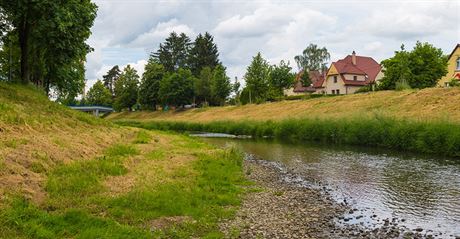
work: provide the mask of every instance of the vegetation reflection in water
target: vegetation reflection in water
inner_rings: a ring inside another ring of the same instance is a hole
[[[289,144],[265,140],[242,140],[226,138],[205,138],[204,140],[219,146],[224,146],[228,144],[235,144],[246,152],[270,161],[277,161],[283,163],[287,169],[306,178],[309,182],[320,182],[332,190],[332,194],[339,202],[346,198],[353,206],[361,210],[366,214],[363,221],[375,214],[380,218],[397,218],[404,221],[402,224],[412,229],[419,227],[436,232],[441,232],[445,235],[460,236],[460,162],[454,159],[426,157],[419,155],[352,147],[334,147],[322,145],[302,144]]]

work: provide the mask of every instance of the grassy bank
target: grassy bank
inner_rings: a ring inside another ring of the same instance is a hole
[[[18,195],[11,195],[5,199],[9,204],[0,211],[0,237],[5,238],[19,237],[36,238],[150,238],[155,237],[164,238],[221,237],[217,224],[219,219],[231,216],[239,203],[239,196],[242,190],[239,186],[245,183],[241,168],[243,158],[237,151],[216,149],[187,137],[158,132],[149,133],[141,132],[132,144],[118,144],[107,149],[102,156],[90,160],[76,161],[65,165],[61,165],[49,171],[45,186],[48,197],[42,204],[36,205]],[[152,143],[145,138],[151,138]]]
[[[253,105],[218,107],[201,108],[183,111],[157,112],[123,112],[110,115],[108,119],[117,120],[131,120],[144,121],[157,120],[207,122],[227,120],[232,121],[265,121],[270,120],[277,121],[295,118],[300,119],[308,118],[313,119],[331,119],[352,118],[357,116],[361,118],[375,118],[375,116],[400,119],[419,120],[440,120],[460,123],[460,112],[459,108],[460,96],[460,88],[432,88],[420,90],[396,91],[385,91],[332,97],[316,98],[304,100],[287,101]]]
[[[16,85],[12,84],[0,83],[0,195],[13,191],[24,195],[36,202],[41,202],[47,193],[43,190],[43,184],[46,179],[44,172],[59,165],[81,159],[92,158],[102,153],[107,148],[125,138],[131,138],[133,134],[132,130],[123,129],[105,120],[99,119],[83,113],[72,110],[67,107],[49,101],[43,92],[31,86]]]
[[[441,121],[431,122],[414,121],[383,118],[364,119],[360,118],[349,118],[347,119],[296,119],[277,121],[218,121],[206,123],[190,123],[179,121],[153,121],[149,122],[131,121],[116,121],[121,125],[126,125],[148,129],[183,131],[196,131],[226,133],[238,135],[250,135],[256,137],[273,137],[278,139],[297,142],[308,141],[336,144],[368,146],[398,150],[440,155],[452,157],[460,157],[460,125]]]
[[[220,219],[231,216],[238,206],[245,183],[241,167],[242,157],[237,151],[218,149],[185,136],[164,132],[143,130],[115,125],[108,121],[75,111],[49,101],[40,91],[31,87],[0,83],[0,238],[191,238],[215,238],[222,237],[217,224]]]

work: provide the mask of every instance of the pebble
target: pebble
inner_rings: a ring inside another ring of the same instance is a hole
[[[424,230],[413,232],[398,225],[395,220],[384,219],[384,225],[373,228],[365,227],[362,222],[357,224],[339,223],[352,221],[353,217],[345,217],[345,213],[352,214],[360,210],[349,206],[345,198],[342,203],[337,203],[328,196],[326,188],[314,189],[297,185],[293,177],[289,180],[293,183],[286,183],[285,179],[289,177],[288,173],[279,166],[267,161],[250,159],[244,162],[245,171],[250,170],[251,174],[246,176],[256,183],[253,188],[263,190],[253,190],[247,194],[234,218],[223,221],[219,225],[222,232],[229,238],[235,238],[234,232],[239,232],[238,238],[402,238],[430,238],[417,233]],[[371,218],[379,220],[374,213]],[[357,215],[356,219],[363,218],[363,215]]]

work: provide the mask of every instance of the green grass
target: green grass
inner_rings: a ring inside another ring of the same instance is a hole
[[[0,237],[7,238],[58,238],[149,238],[149,233],[128,225],[122,225],[113,220],[94,216],[82,210],[76,209],[70,209],[57,212],[51,212],[41,209],[22,198],[17,197],[13,199],[11,207],[5,209],[0,212],[0,218],[2,226],[0,230]]]
[[[11,238],[160,238],[188,238],[192,237],[209,238],[220,238],[224,236],[219,232],[218,223],[220,219],[232,216],[240,202],[240,196],[244,191],[241,185],[247,184],[242,171],[242,154],[234,149],[219,150],[185,136],[173,135],[171,150],[155,150],[144,154],[136,148],[136,144],[130,145],[116,145],[106,150],[104,156],[89,160],[83,160],[57,166],[48,172],[48,177],[45,188],[48,194],[46,202],[38,206],[19,196],[10,197],[7,206],[0,211],[0,237]],[[196,157],[189,165],[185,165],[168,174],[160,175],[169,179],[162,184],[152,185],[146,179],[139,182],[129,191],[113,196],[109,196],[103,182],[109,177],[124,176],[128,171],[125,162],[129,157],[140,157],[135,166],[141,167],[149,162],[168,163],[165,152],[172,154],[178,154]],[[191,219],[168,228],[153,230],[149,227],[149,222],[158,218],[184,216]]]
[[[69,109],[67,106],[61,105],[50,101],[45,95],[43,91],[31,85],[27,86],[0,82],[0,113],[0,123],[4,123],[10,125],[26,125],[29,127],[44,127],[61,125],[65,126],[80,125],[111,125],[110,122],[92,116],[88,114]]]
[[[416,121],[404,120],[381,117],[373,118],[318,119],[294,119],[278,121],[216,121],[205,123],[174,121],[152,121],[148,122],[130,121],[115,121],[121,125],[126,125],[148,129],[183,131],[194,131],[224,133],[239,135],[250,135],[254,137],[271,137],[292,142],[314,141],[324,143],[378,147],[396,150],[407,151],[455,157],[460,157],[460,125],[455,123],[439,121]]]
[[[136,144],[146,144],[150,142],[151,138],[150,134],[148,132],[144,131],[139,131],[134,142]]]
[[[228,209],[227,206],[235,206],[239,205],[239,195],[243,190],[236,185],[244,183],[244,178],[241,172],[241,156],[233,152],[211,156],[207,155],[201,155],[197,161],[193,164],[193,169],[200,173],[194,180],[190,180],[189,173],[186,169],[176,172],[173,176],[175,179],[174,183],[167,183],[160,186],[153,190],[146,188],[133,191],[123,196],[108,201],[109,212],[120,221],[123,221],[129,224],[134,224],[147,221],[153,218],[177,216],[191,216],[197,223],[183,225],[182,230],[171,230],[167,232],[157,232],[157,233],[170,236],[182,238],[192,237],[193,235],[206,236],[210,234],[218,234],[217,222],[219,218],[228,217],[234,212],[234,209]]]

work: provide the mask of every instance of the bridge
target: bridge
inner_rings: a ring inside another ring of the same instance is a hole
[[[99,106],[70,106],[72,109],[84,112],[91,113],[95,116],[99,118],[100,114],[104,114],[109,113],[114,111],[113,108],[109,107]]]

